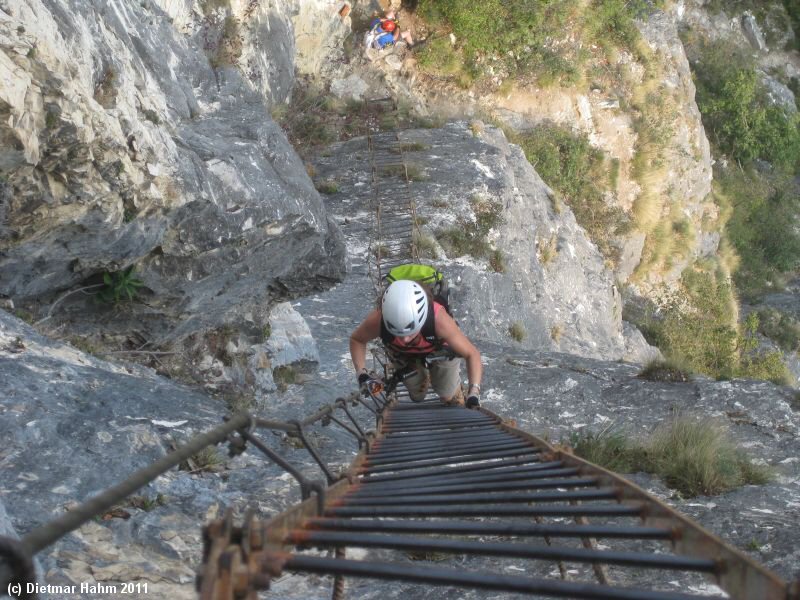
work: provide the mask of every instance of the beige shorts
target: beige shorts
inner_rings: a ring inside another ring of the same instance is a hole
[[[397,369],[410,365],[415,364],[417,371],[403,380],[412,400],[417,401],[423,400],[427,392],[429,382],[438,397],[449,399],[453,396],[460,385],[460,367],[462,360],[459,356],[451,359],[434,361],[428,370],[423,361],[408,363],[397,361],[393,362]]]

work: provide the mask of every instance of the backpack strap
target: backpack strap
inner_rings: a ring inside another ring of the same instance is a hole
[[[431,305],[426,317],[425,321],[420,332],[425,339],[436,347],[441,347],[441,341],[436,338],[435,329],[435,309],[433,305]]]

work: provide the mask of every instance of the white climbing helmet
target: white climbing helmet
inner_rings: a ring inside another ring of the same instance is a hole
[[[409,280],[399,280],[394,282],[389,286],[384,294],[382,302],[382,318],[389,332],[394,336],[401,337],[414,335],[422,329],[428,315],[429,305],[427,295],[423,289],[417,282]]]

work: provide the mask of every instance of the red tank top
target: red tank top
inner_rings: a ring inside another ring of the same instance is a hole
[[[385,344],[388,349],[393,352],[404,355],[409,355],[417,357],[425,356],[435,351],[437,348],[432,342],[427,339],[419,332],[414,338],[407,343],[403,343],[398,337],[394,337],[389,343]],[[434,332],[435,330],[435,320],[441,310],[445,310],[441,304],[434,302]]]

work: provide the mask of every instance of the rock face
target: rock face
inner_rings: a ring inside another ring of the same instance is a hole
[[[200,35],[183,37],[157,5],[148,2],[127,4],[9,0],[0,11],[0,66],[4,82],[0,107],[2,218],[0,249],[0,293],[21,300],[39,299],[135,264],[147,304],[134,316],[155,339],[176,338],[230,321],[233,315],[252,311],[257,321],[271,302],[318,288],[343,276],[343,245],[299,159],[265,109],[264,96],[227,63],[237,29],[210,50],[214,70],[200,47]],[[290,26],[270,14],[250,13],[257,31],[265,18],[275,29],[270,44],[291,46]],[[291,77],[274,75],[259,81],[285,99]],[[185,5],[165,3],[177,15]]]
[[[487,126],[479,136],[474,135],[466,123],[460,121],[439,129],[402,131],[399,141],[414,150],[405,154],[409,166],[420,173],[410,185],[424,234],[432,238],[451,227],[461,228],[475,219],[475,201],[495,207],[502,219],[479,243],[489,241],[502,252],[505,265],[503,273],[493,271],[485,258],[476,259],[466,255],[440,256],[440,263],[451,282],[451,297],[459,322],[471,335],[498,342],[509,341],[509,327],[518,322],[524,329],[523,347],[558,349],[586,356],[619,359],[626,355],[621,316],[621,304],[611,272],[606,269],[602,258],[568,208],[554,209],[551,193],[517,147],[508,143],[501,131]],[[352,210],[367,211],[370,194],[365,142],[359,138],[332,148],[315,163],[320,178],[335,180],[341,189],[334,197],[348,203]],[[389,180],[387,186],[401,185],[396,180]],[[637,353],[631,360],[646,360]]]
[[[108,363],[42,336],[21,321],[0,310],[0,436],[4,441],[0,456],[0,535],[24,534],[146,466],[192,436],[220,424],[228,408],[204,394],[175,383],[143,367]],[[264,518],[300,499],[297,486],[281,471],[251,451],[228,461],[221,447],[207,471],[172,470],[137,492],[137,496],[119,505],[113,514],[89,523],[40,553],[40,580],[57,586],[99,582],[109,584],[131,581],[149,584],[148,593],[132,597],[195,598],[194,574],[201,558],[201,523],[222,514],[224,506],[240,511],[252,504]],[[311,433],[334,468],[348,463],[356,444],[346,434],[328,430]],[[304,417],[309,409],[297,395],[297,385],[270,410],[270,418],[285,420]],[[319,472],[311,469],[305,453],[283,444],[282,438],[267,434],[264,441],[301,467],[310,478],[319,478]],[[111,598],[116,594],[95,596],[90,594],[73,596]]]

